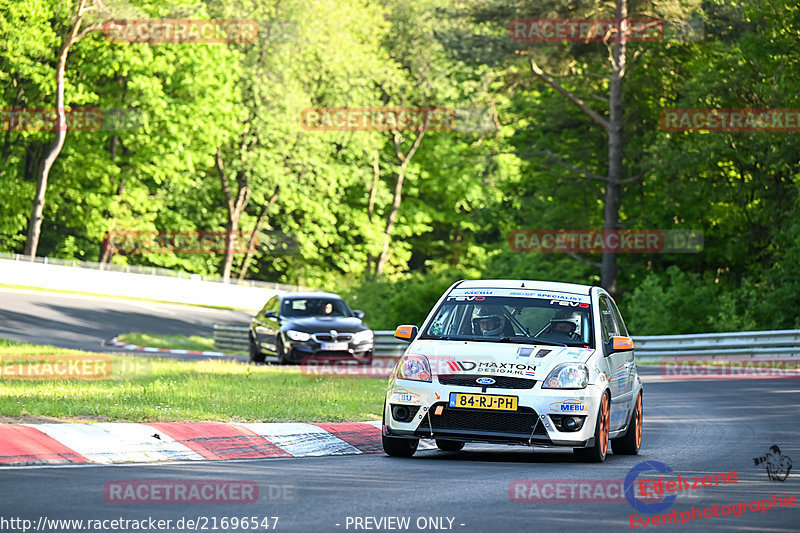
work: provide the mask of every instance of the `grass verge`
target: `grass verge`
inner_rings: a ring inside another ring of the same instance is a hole
[[[257,366],[229,360],[182,361],[117,354],[100,354],[36,345],[22,344],[0,338],[0,364],[3,372],[0,378],[0,416],[5,422],[22,421],[31,417],[57,417],[66,419],[119,420],[138,422],[192,421],[255,422],[277,422],[300,421],[309,422],[370,420],[380,418],[386,382],[380,379],[330,378],[302,375],[298,367]],[[110,359],[110,374],[102,379],[20,379],[13,376],[15,365],[30,365],[24,368],[42,370],[49,360],[85,360],[99,357]]]

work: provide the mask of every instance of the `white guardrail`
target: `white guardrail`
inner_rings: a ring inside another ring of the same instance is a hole
[[[741,357],[772,356],[800,357],[800,330],[768,331],[654,336],[633,336],[636,358],[643,361],[657,359],[663,357],[699,357],[713,359],[719,357],[737,356]],[[215,324],[214,329],[215,348],[219,350],[248,350],[248,327]],[[375,330],[375,358],[395,358],[401,355],[408,343],[394,338],[392,330]]]

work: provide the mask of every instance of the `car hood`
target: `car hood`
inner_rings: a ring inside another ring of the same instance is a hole
[[[478,374],[511,376],[539,380],[543,380],[556,365],[565,362],[587,362],[595,350],[581,347],[565,347],[536,344],[526,344],[465,341],[417,340],[410,344],[406,353],[423,355],[428,357],[433,374]]]
[[[293,329],[309,333],[324,332],[335,330],[340,333],[352,333],[368,329],[358,318],[352,317],[299,317],[297,318],[287,318],[282,325],[282,329]]]

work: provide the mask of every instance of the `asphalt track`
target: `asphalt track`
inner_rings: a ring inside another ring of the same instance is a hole
[[[469,445],[461,452],[420,451],[413,459],[394,459],[382,454],[197,463],[56,467],[9,467],[0,472],[0,518],[47,519],[109,520],[154,518],[173,521],[173,526],[163,531],[187,531],[173,527],[177,520],[205,518],[209,532],[216,516],[218,531],[245,531],[220,527],[223,517],[279,516],[278,532],[395,531],[399,529],[354,529],[355,517],[410,517],[409,527],[400,531],[436,531],[422,522],[429,517],[443,517],[444,530],[469,532],[592,531],[630,531],[629,515],[639,513],[627,502],[515,502],[510,499],[509,484],[520,479],[580,481],[585,479],[624,480],[630,469],[643,461],[660,461],[685,478],[737,471],[738,482],[682,493],[665,513],[754,501],[772,498],[772,494],[800,496],[800,476],[795,468],[784,482],[770,481],[763,466],[755,466],[753,459],[764,455],[772,445],[780,446],[782,454],[800,462],[800,380],[646,382],[643,450],[639,456],[608,456],[605,463],[597,465],[577,463],[569,451]],[[246,504],[108,504],[103,491],[105,483],[126,480],[220,481],[241,480],[255,482],[259,488],[259,502]],[[761,512],[749,510],[741,516],[706,518],[688,523],[647,527],[647,531],[798,531],[800,511],[794,507]],[[641,476],[653,478],[659,475],[652,471]],[[56,533],[72,529],[46,529]]]
[[[191,463],[23,467],[7,467],[0,470],[0,531],[22,531],[23,519],[39,531],[149,531],[108,523],[99,529],[84,521],[84,529],[46,523],[52,519],[101,520],[172,520],[172,524],[157,531],[246,531],[221,521],[226,517],[280,517],[253,531],[322,532],[362,531],[565,532],[614,532],[631,530],[629,515],[649,516],[625,501],[570,501],[569,497],[541,503],[511,501],[516,480],[604,480],[623,481],[633,467],[645,461],[661,462],[673,470],[668,479],[736,472],[738,482],[681,493],[671,507],[657,514],[687,511],[771,499],[773,494],[800,497],[800,465],[783,481],[770,481],[763,465],[756,466],[753,459],[764,455],[776,444],[784,456],[800,462],[800,380],[752,380],[658,381],[652,369],[645,369],[645,413],[643,450],[639,456],[610,456],[600,465],[576,463],[571,452],[554,449],[469,445],[461,452],[419,451],[413,459],[398,459],[379,454]],[[212,322],[246,320],[246,314],[158,304],[3,290],[0,295],[0,335],[18,340],[97,350],[101,340],[125,331],[147,330],[166,333],[207,333]],[[259,501],[245,504],[129,504],[109,503],[104,497],[104,486],[111,481],[254,481],[259,487]],[[646,527],[646,531],[800,531],[800,511],[793,507],[762,511],[749,509],[743,515],[696,519],[687,523]],[[407,528],[376,527],[376,521],[390,517],[409,518]],[[179,519],[199,521],[192,526],[175,527]],[[639,477],[655,478],[661,475],[651,470]]]
[[[119,349],[102,346],[103,341],[120,334],[131,332],[143,332],[172,335],[190,335],[212,336],[214,323],[247,324],[252,314],[242,311],[232,311],[181,305],[80,295],[61,294],[54,292],[0,288],[0,337],[23,342],[90,351],[119,351]]]

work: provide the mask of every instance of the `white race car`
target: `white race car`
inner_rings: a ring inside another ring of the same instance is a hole
[[[382,435],[384,452],[392,456],[410,457],[415,453],[420,438],[433,438],[441,451],[460,451],[466,442],[572,447],[578,459],[601,463],[606,457],[609,440],[615,454],[638,454],[642,437],[642,385],[635,362],[633,345],[613,298],[600,287],[561,283],[517,280],[475,280],[455,282],[442,296],[419,330],[415,325],[398,326],[394,337],[411,342],[390,376],[383,414]]]

